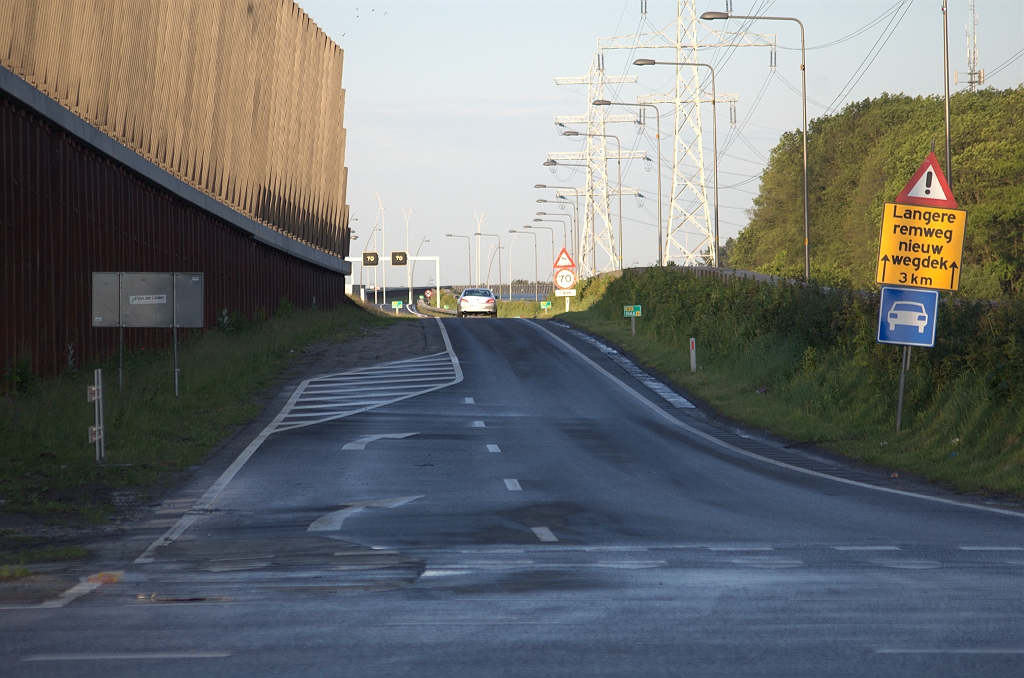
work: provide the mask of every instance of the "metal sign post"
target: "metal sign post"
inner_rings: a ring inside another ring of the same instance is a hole
[[[905,345],[901,367],[899,383],[897,407],[895,427],[895,432],[899,433],[901,429],[901,424],[903,408],[905,387],[905,381],[906,375],[909,370],[912,346]]]
[[[912,346],[933,347],[935,343],[939,291],[955,291],[959,289],[967,212],[958,208],[955,198],[934,154],[934,147],[893,203],[884,203],[876,276],[876,283],[901,286],[881,288],[877,342],[903,345],[898,391],[895,430],[901,431],[907,373],[910,367]]]
[[[204,310],[203,273],[108,273],[94,272],[92,296],[92,327],[117,327],[119,332],[119,386],[123,385],[123,331],[125,327],[152,328],[172,328],[175,397],[179,395],[179,373],[177,327],[203,328]]]
[[[628,306],[624,306],[624,317],[630,317],[631,336],[635,336],[636,318],[642,316],[642,310],[640,305],[632,305]]]

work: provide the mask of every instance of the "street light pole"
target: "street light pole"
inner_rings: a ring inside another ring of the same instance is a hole
[[[619,224],[618,235],[618,248],[619,270],[621,271],[623,267],[623,246],[622,239],[623,235],[622,224],[622,186],[621,163],[621,143],[618,135],[590,133],[582,133],[572,130],[568,130],[562,134],[569,137],[578,136],[615,138],[618,150],[617,162],[618,174],[618,205],[619,209],[618,220]],[[596,262],[594,262],[595,266],[596,271]]]
[[[525,225],[524,228],[529,229],[540,229],[547,230],[551,239],[551,258],[552,282],[553,280],[553,268],[555,259],[554,250],[554,229],[550,227],[533,225]]]
[[[537,237],[535,233],[529,232],[517,231],[513,229],[510,229],[510,233],[529,235],[533,236],[534,240],[535,258],[535,301],[538,301],[539,297],[539,277],[538,256]],[[525,227],[529,229],[529,226]],[[510,263],[510,269],[511,267],[511,261]]]
[[[470,236],[447,234],[444,237],[453,238],[463,238],[467,239],[467,272],[468,276],[467,281],[467,286],[471,286],[473,282],[472,255],[472,249]]]
[[[419,256],[421,250],[424,243],[430,242],[425,235],[419,245],[415,256],[410,258],[412,270],[411,280],[412,284],[411,283],[410,288],[414,287],[415,279],[415,272],[416,260]]]
[[[574,204],[565,200],[554,200],[538,199],[536,203],[545,203],[556,204],[560,206],[568,205],[569,207],[573,208],[572,221],[573,226],[571,230],[574,236],[570,236],[570,244],[574,245],[572,252],[575,257],[575,253],[578,248],[575,246],[580,236],[580,229],[578,215],[578,207]],[[551,215],[550,213],[538,212],[537,215],[562,216],[558,214]]]
[[[634,61],[634,65],[642,66],[647,65],[667,65],[705,67],[711,72],[712,94],[714,174],[714,234],[712,252],[712,262],[714,267],[718,267],[720,262],[719,254],[720,250],[719,227],[719,159],[717,147],[717,105],[716,75],[714,67],[709,64],[697,62],[659,62],[648,59],[639,59]]]
[[[408,305],[411,306],[413,302],[412,277],[412,270],[407,261],[406,269],[407,273],[408,301]],[[414,211],[410,209],[407,214],[403,207],[402,212],[405,220],[406,228],[406,257],[408,257],[409,247],[409,219]]]
[[[478,232],[474,235],[478,238],[477,245],[478,257],[480,252],[480,237],[494,237],[498,239],[498,247],[500,250],[500,236],[496,234],[490,234]],[[501,274],[500,259],[500,254],[499,257],[499,295],[500,293],[500,278]],[[477,271],[477,287],[479,287],[479,268]],[[490,265],[488,265],[488,276],[489,278]]]
[[[740,19],[759,20],[792,21],[799,25],[801,38],[801,58],[803,131],[803,168],[804,190],[804,224],[805,280],[810,282],[809,229],[809,195],[808,172],[807,143],[807,107],[806,84],[805,31],[803,23],[795,17],[784,17],[745,15],[737,15],[726,12],[706,12],[701,15],[701,20]]]
[[[477,250],[476,273],[476,286],[479,287],[480,281],[479,277],[480,269],[480,240],[477,238]],[[485,214],[481,213],[479,217],[474,212],[474,217],[477,223],[477,229],[476,233],[478,237],[481,233],[482,224],[485,222]]]
[[[948,45],[948,21],[947,0],[943,0],[942,6],[943,20],[944,73],[944,106],[945,128],[945,171],[948,184],[952,187],[951,156],[950,111],[949,68]]]
[[[660,112],[656,105],[636,103],[636,104],[599,99],[594,101],[593,105],[609,106],[613,105],[642,108],[653,108],[656,112],[656,122],[657,130],[656,134],[658,142],[657,148],[658,176],[658,254],[659,267],[665,265],[663,249],[662,192],[662,173],[660,121]],[[717,241],[717,192],[716,194],[716,243]],[[716,151],[716,173],[717,171],[717,149]],[[717,173],[716,175],[716,192],[717,190]],[[637,66],[641,64],[634,62]]]
[[[513,255],[514,242],[518,235],[513,229],[509,232],[514,234],[509,246],[510,278],[510,287],[507,300],[512,301],[512,282],[514,279],[514,272],[512,255]],[[500,265],[499,270],[500,272]]]
[[[569,244],[573,244],[575,240],[579,236],[578,225],[570,215],[554,213],[549,213],[540,211],[535,214],[541,216],[555,217],[557,219],[568,218],[568,234],[567,239]],[[575,248],[569,251],[574,252]]]
[[[566,223],[559,220],[553,219],[544,219],[536,218],[532,221],[536,222],[540,222],[559,223],[563,226],[563,247],[565,247],[568,239],[566,228]],[[557,216],[556,214],[551,216]]]

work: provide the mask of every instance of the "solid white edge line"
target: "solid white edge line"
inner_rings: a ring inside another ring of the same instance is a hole
[[[801,473],[849,485],[891,494],[919,499],[963,508],[967,508],[1010,516],[1024,520],[1024,513],[960,502],[939,497],[934,497],[891,488],[881,487],[818,472],[781,462],[741,449],[688,425],[669,414],[634,390],[616,377],[604,369],[563,339],[533,320],[519,319],[538,330],[545,333],[561,344],[572,353],[609,379],[650,409],[671,423],[699,437],[737,454]]]
[[[275,418],[244,450],[188,512],[184,515],[162,536],[156,540],[138,557],[134,561],[137,565],[153,562],[152,556],[156,549],[170,544],[188,529],[195,521],[213,502],[254,453],[286,417],[305,388],[314,379],[309,379],[301,383]],[[436,319],[457,376],[454,381],[417,393],[385,403],[328,419],[304,424],[289,426],[287,430],[339,418],[428,393],[463,381],[463,374],[447,333],[440,319]]]

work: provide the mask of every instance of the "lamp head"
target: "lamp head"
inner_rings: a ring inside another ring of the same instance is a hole
[[[613,104],[610,100],[602,99],[597,99],[592,102],[592,105],[597,106],[609,106]]]
[[[533,187],[536,189],[543,189],[548,187],[546,185],[538,184]]]
[[[550,166],[555,166],[558,164],[557,161],[551,160],[547,160],[542,164],[545,166],[552,167]]]
[[[637,66],[644,66],[655,65],[656,61],[652,59],[648,59],[644,58],[645,59],[636,59],[633,63]]]
[[[567,130],[562,134],[563,136],[572,137],[579,136],[579,132],[578,132],[574,130]]]
[[[446,234],[445,237],[453,237],[452,234]]]
[[[730,12],[723,12],[709,11],[703,13],[700,18],[703,20],[713,20],[730,19]]]
[[[538,218],[539,219],[535,219],[532,221],[537,222],[541,222],[542,220]]]

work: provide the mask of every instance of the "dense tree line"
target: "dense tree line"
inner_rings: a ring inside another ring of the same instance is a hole
[[[872,289],[883,203],[892,201],[910,178],[934,143],[937,155],[944,164],[944,120],[942,98],[883,94],[879,97],[852,104],[836,115],[821,117],[811,122],[808,138],[812,277],[825,284]],[[961,208],[969,210],[961,294],[975,299],[1024,299],[1024,86],[1015,89],[957,93],[951,99],[952,188]],[[749,213],[750,223],[727,247],[729,266],[802,278],[803,268],[803,221],[801,136],[798,131],[783,134],[761,176],[761,188]]]

